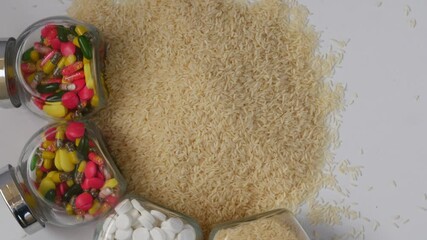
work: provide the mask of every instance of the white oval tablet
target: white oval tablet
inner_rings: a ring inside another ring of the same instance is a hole
[[[167,216],[166,218],[166,215],[159,211],[155,210],[151,210],[150,212],[152,216],[153,216],[158,220],[162,222],[166,220]]]
[[[133,209],[131,210],[126,214],[128,215],[132,218],[132,222],[135,222],[137,220],[140,215],[139,211],[137,209]]]
[[[145,210],[140,203],[141,202],[139,202],[135,199],[134,198],[131,202],[132,206],[140,212],[140,213],[144,211]]]
[[[134,230],[132,236],[132,240],[150,240],[150,232],[145,228],[138,228]]]
[[[150,230],[154,227],[153,223],[152,223],[142,216],[141,215],[138,219],[138,221],[141,225],[149,230]]]
[[[196,240],[196,235],[195,231],[193,231],[190,229],[183,229],[179,234],[178,232],[177,239],[178,240]]]
[[[119,229],[127,229],[131,228],[132,223],[132,219],[129,215],[125,214],[122,214],[118,216],[116,220],[116,227]]]
[[[116,213],[120,215],[121,214],[127,213],[129,211],[133,209],[133,207],[130,201],[128,200],[130,199],[126,199],[124,200],[118,204],[115,208]]]
[[[143,211],[142,213],[141,211],[141,217],[142,217],[149,221],[153,224],[157,221],[156,220],[153,215],[149,214],[151,213],[147,211]]]
[[[171,218],[161,224],[162,228],[167,229],[173,232],[174,233],[179,233],[183,228],[184,224],[182,220],[178,218],[172,217],[174,218]]]
[[[150,231],[150,235],[153,240],[167,240],[167,238],[166,233],[160,228],[156,227],[151,230]]]
[[[132,235],[133,231],[132,229],[118,229],[115,234],[115,238],[119,240],[130,240],[132,239]]]
[[[162,227],[162,229],[165,233],[167,237],[167,240],[175,240],[175,236],[176,234],[167,229],[163,229]]]

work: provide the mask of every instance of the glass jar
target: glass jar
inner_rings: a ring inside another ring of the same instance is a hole
[[[223,223],[215,226],[209,236],[209,240],[239,240],[243,239],[248,240],[262,239],[277,240],[309,240],[308,236],[291,212],[285,209],[278,209],[246,218],[234,221]]]
[[[32,233],[42,228],[47,223],[62,227],[75,226],[103,217],[115,206],[125,191],[126,183],[106,149],[99,130],[90,122],[68,122],[48,125],[37,132],[24,147],[17,167],[8,166],[1,169],[0,174],[0,191],[12,213],[26,232]]]
[[[7,107],[19,107],[23,104],[30,110],[38,115],[47,119],[60,120],[77,120],[90,115],[106,105],[107,95],[103,77],[106,48],[104,40],[100,32],[92,25],[66,17],[59,16],[44,19],[37,22],[28,27],[17,39],[0,40],[0,105]]]
[[[202,231],[198,223],[190,217],[158,205],[144,198],[130,195],[127,195],[115,208],[115,212],[106,218],[105,221],[99,223],[94,236],[94,240],[132,239],[138,239],[143,240],[147,239],[182,240],[199,240],[203,239]]]

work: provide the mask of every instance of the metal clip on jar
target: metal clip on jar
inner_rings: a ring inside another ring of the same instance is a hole
[[[211,232],[208,240],[225,240],[258,239],[281,240],[285,239],[288,240],[309,240],[309,238],[292,213],[285,209],[278,209],[263,213],[246,218],[234,221],[223,223],[215,226]]]
[[[34,135],[25,146],[21,155],[19,163],[16,167],[8,166],[0,169],[0,191],[9,208],[21,226],[28,233],[32,233],[44,227],[46,223],[64,227],[79,225],[105,216],[117,203],[125,191],[126,184],[122,176],[112,160],[106,148],[99,131],[93,124],[86,122],[54,123],[43,128]]]
[[[129,195],[115,207],[115,213],[111,214],[105,221],[99,223],[93,239],[96,240],[133,239],[144,240],[201,240],[203,236],[199,224],[192,218],[182,214],[158,205],[144,198],[135,196]]]
[[[105,53],[105,44],[102,36],[98,30],[92,25],[66,17],[51,17],[39,21],[28,27],[16,40],[12,38],[0,40],[0,105],[4,107],[19,107],[23,104],[30,110],[38,115],[48,119],[59,120],[77,120],[92,114],[106,105],[107,92],[104,83],[103,76]]]

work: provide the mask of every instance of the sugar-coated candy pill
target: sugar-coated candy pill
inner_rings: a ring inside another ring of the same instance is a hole
[[[163,222],[161,225],[162,228],[167,229],[175,233],[179,233],[183,228],[184,224],[181,219],[173,217]]]
[[[186,229],[182,230],[179,234],[178,232],[177,239],[178,240],[196,240],[196,233],[190,229]]]
[[[153,240],[166,240],[167,238],[166,233],[160,228],[156,227],[150,230],[150,235]]]
[[[133,230],[129,228],[130,229],[118,229],[115,233],[115,238],[118,240],[131,240],[132,238]]]
[[[138,221],[143,227],[148,229],[149,230],[153,228],[154,227],[153,223],[148,220],[142,216],[140,216],[139,218],[138,216]]]
[[[76,93],[72,92],[67,92],[63,94],[61,98],[61,101],[64,106],[69,109],[75,109],[78,105],[80,101]]]
[[[116,227],[119,229],[127,229],[131,228],[132,222],[132,217],[127,214],[119,214],[116,220]]]
[[[69,56],[74,54],[75,52],[76,47],[73,43],[69,42],[63,42],[65,43],[61,43],[61,52],[63,56]]]
[[[53,117],[61,118],[65,116],[68,112],[68,109],[62,105],[47,105],[47,104],[43,106],[43,111],[47,114]]]
[[[150,240],[151,238],[150,233],[147,229],[143,228],[138,228],[134,230],[132,236],[132,240]]]
[[[133,207],[129,199],[126,199],[124,200],[118,204],[115,208],[116,213],[120,215],[120,214],[124,214],[130,211]]]
[[[167,216],[166,218],[166,215],[159,211],[155,210],[151,210],[150,212],[152,216],[153,216],[158,220],[162,222],[166,220]]]
[[[93,199],[92,195],[86,192],[84,192],[76,197],[75,204],[76,208],[81,210],[86,211],[90,209],[92,207]]]
[[[86,87],[83,87],[78,93],[79,98],[83,101],[89,100],[94,96],[94,92],[93,89],[90,89]]]
[[[73,141],[74,141],[78,138],[80,138],[84,136],[85,130],[85,124],[81,122],[70,122],[67,127],[65,133],[66,135],[68,140]]]
[[[88,178],[92,178],[96,176],[98,169],[97,165],[94,163],[90,161],[86,164],[86,167],[84,171],[85,177]]]

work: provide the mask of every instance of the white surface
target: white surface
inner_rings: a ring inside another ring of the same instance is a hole
[[[379,0],[301,0],[313,13],[311,20],[318,30],[323,32],[322,38],[324,46],[328,47],[332,39],[350,40],[341,67],[336,70],[334,81],[347,83],[346,97],[348,102],[356,100],[343,114],[343,122],[340,132],[342,146],[337,150],[336,160],[349,159],[354,165],[364,165],[363,175],[356,183],[358,187],[353,187],[348,179],[341,179],[349,183],[350,199],[344,198],[345,204],[360,203],[354,209],[361,212],[362,216],[379,221],[381,225],[377,231],[373,231],[374,224],[360,219],[343,221],[342,226],[334,227],[324,225],[316,227],[320,239],[329,239],[331,235],[349,232],[355,227],[359,229],[365,227],[366,239],[412,240],[426,239],[424,229],[427,222],[427,212],[418,207],[427,207],[427,202],[425,198],[427,178],[427,149],[426,145],[427,125],[427,76],[426,72],[427,62],[427,1],[421,0],[384,1],[378,8]],[[29,137],[46,122],[23,109],[6,110],[0,109],[0,139],[1,165],[8,163],[16,164],[22,148]],[[61,1],[2,0],[0,10],[0,37],[17,36],[26,26],[43,17],[65,14],[67,0],[64,5]],[[91,224],[77,229],[61,229],[51,226],[31,236],[26,236],[4,207],[4,203],[0,200],[0,225],[1,239],[12,240],[24,238],[30,240],[91,239],[95,225]],[[324,193],[323,197],[330,201],[343,199],[341,195]],[[302,214],[298,217],[311,235],[311,228]],[[410,16],[405,15],[405,5],[411,6]],[[410,19],[416,19],[417,24],[415,28],[410,27]],[[405,219],[411,219],[407,224],[402,224]],[[393,180],[397,182],[397,188],[393,184]],[[401,219],[394,219],[399,214]],[[394,222],[398,223],[399,227],[394,226]],[[367,190],[372,186],[372,191]]]

